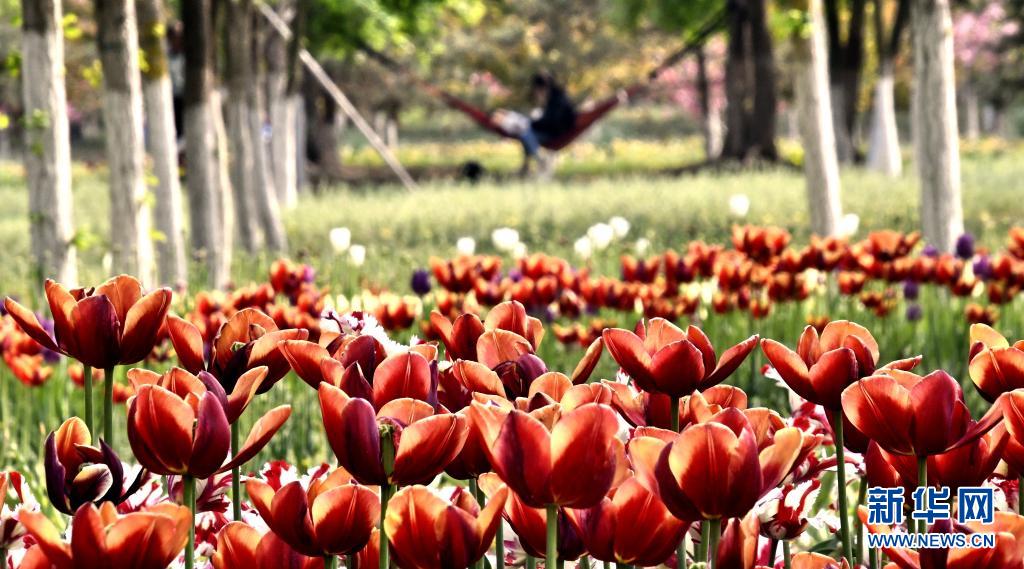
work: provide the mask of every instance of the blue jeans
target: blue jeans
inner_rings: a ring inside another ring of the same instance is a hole
[[[520,135],[519,139],[523,147],[525,154],[530,157],[536,157],[541,145],[548,140],[549,136],[544,133],[539,133],[530,128],[529,128]]]

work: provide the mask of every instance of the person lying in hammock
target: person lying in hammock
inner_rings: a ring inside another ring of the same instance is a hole
[[[531,80],[530,91],[531,102],[538,107],[532,119],[516,112],[503,109],[496,110],[492,118],[505,130],[517,136],[521,142],[524,150],[524,159],[521,174],[528,173],[531,161],[535,159],[540,163],[542,171],[546,170],[548,165],[540,156],[539,150],[542,145],[563,135],[575,128],[577,117],[576,109],[563,88],[547,72],[540,72],[535,74]]]

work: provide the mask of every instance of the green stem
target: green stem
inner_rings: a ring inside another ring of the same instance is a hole
[[[536,558],[532,556],[528,555],[527,554],[526,561],[526,568],[529,569],[536,569]]]
[[[787,540],[783,540],[783,551],[784,569],[791,569],[791,557],[790,542]]]
[[[1024,500],[1022,500],[1022,490],[1024,490],[1024,475],[1020,475],[1018,478],[1018,502],[1017,506],[1018,514],[1024,515]]]
[[[558,505],[548,504],[546,510],[546,521],[547,525],[546,544],[546,555],[545,568],[552,569],[557,566],[558,557],[557,548]]]
[[[855,561],[854,566],[859,566],[863,558],[864,543],[864,533],[861,521],[859,516],[854,516],[854,543],[855,541],[854,555]],[[864,505],[866,501],[868,486],[868,480],[862,479],[860,483],[857,506],[859,507]]]
[[[337,556],[333,555],[328,555],[324,557],[324,569],[337,569],[338,565],[338,560]]]
[[[84,398],[85,402],[85,423],[94,439],[96,434],[94,419],[93,402],[93,387],[92,370],[91,366],[83,365]]]
[[[241,507],[242,501],[240,479],[240,466],[232,467],[232,511],[233,515],[232,519],[235,521],[241,521]],[[237,419],[236,422],[231,424],[231,442],[232,456],[238,452],[240,443],[240,431]]]
[[[497,569],[505,569],[504,529],[504,521],[502,520],[498,522],[495,540],[496,566]]]
[[[868,564],[869,569],[878,569],[878,556],[879,554],[877,549],[870,549],[869,552],[869,566]]]
[[[676,397],[671,397],[670,409],[671,417],[671,427],[673,431],[678,433],[680,429],[680,421],[679,414],[680,398]],[[687,569],[687,563],[685,545],[685,539],[681,539],[676,551],[677,555],[677,569]]]
[[[114,446],[113,431],[113,406],[114,368],[113,366],[105,370],[104,379],[103,433],[105,442],[112,447]]]
[[[710,523],[709,525],[706,520],[701,522],[701,535],[700,542],[698,545],[696,559],[693,561],[697,564],[707,564],[708,552],[708,546],[710,535]]]
[[[381,494],[381,502],[379,526],[379,569],[388,569],[390,553],[389,540],[384,526],[388,503],[394,491],[394,486],[388,482],[380,486]]]
[[[588,555],[583,555],[579,560],[578,569],[591,569],[590,559]]]
[[[680,429],[680,417],[679,419],[680,398],[676,397],[671,397],[670,411],[671,413],[671,430],[678,433]]]
[[[710,559],[709,568],[714,569],[717,567],[718,545],[721,532],[721,519],[709,520],[710,531],[708,553]]]
[[[183,491],[183,500],[190,510],[191,514],[189,529],[188,539],[185,551],[185,569],[193,569],[195,562],[195,526],[196,504],[196,496],[195,479],[190,475],[185,475],[182,477]]]
[[[927,488],[928,484],[927,467],[927,456],[919,456],[917,460],[918,488]],[[917,533],[924,534],[928,533],[927,520],[923,519],[917,521]]]
[[[469,488],[471,494],[481,509],[483,509],[485,505],[485,499],[477,478],[470,478],[468,482]],[[472,566],[478,569],[483,569],[486,554],[474,562]]]
[[[836,486],[838,497],[838,509],[843,557],[852,565],[852,545],[850,539],[850,530],[848,517],[849,513],[846,491],[846,473],[844,439],[844,429],[842,411],[836,415],[834,433],[837,464]]]

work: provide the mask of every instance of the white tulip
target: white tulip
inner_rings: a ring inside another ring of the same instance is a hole
[[[460,237],[456,243],[456,250],[461,255],[472,255],[475,253],[476,241],[471,237]]]
[[[840,222],[839,232],[841,236],[850,237],[857,233],[859,226],[859,216],[854,213],[849,213],[844,215]]]
[[[730,212],[733,216],[740,217],[745,217],[749,211],[750,205],[750,199],[744,194],[734,194],[730,196],[728,204]]]
[[[350,259],[353,265],[358,267],[364,264],[366,256],[366,249],[364,245],[353,244],[349,249]]]
[[[492,241],[496,249],[500,251],[509,252],[513,251],[520,243],[520,239],[519,232],[513,228],[503,227],[494,230],[492,233]]]
[[[645,255],[650,248],[651,244],[649,240],[645,238],[640,238],[636,240],[634,247],[637,255]]]
[[[338,227],[330,230],[329,235],[330,242],[333,248],[336,253],[343,253],[351,246],[351,232],[349,228],[345,227]]]
[[[616,238],[621,239],[625,237],[629,233],[631,225],[628,220],[620,216],[613,216],[608,223],[612,229]]]
[[[587,232],[587,236],[590,240],[595,250],[603,250],[607,248],[615,238],[615,234],[611,225],[604,223],[597,223],[589,228]]]
[[[580,258],[585,260],[590,258],[592,256],[593,250],[592,244],[589,237],[585,236],[578,239],[574,242],[574,251]]]
[[[512,249],[511,252],[512,257],[516,259],[520,259],[527,256],[528,252],[526,245],[518,241]]]

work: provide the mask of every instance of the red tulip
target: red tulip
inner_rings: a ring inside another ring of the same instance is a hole
[[[912,550],[897,548],[885,548],[884,552],[898,569],[1002,569],[1021,566],[1024,561],[1024,517],[1008,512],[995,512],[995,518],[992,524],[969,523],[964,530],[972,533],[995,533],[996,543],[995,548],[933,549],[924,551],[920,554]],[[888,534],[892,530],[886,526],[867,523],[867,508],[862,506],[857,509],[860,518],[870,532],[877,534]],[[948,533],[951,529],[947,520],[943,529]]]
[[[323,382],[342,389],[349,397],[359,397],[372,402],[377,409],[396,399],[407,398],[429,401],[437,389],[436,364],[423,355],[426,351],[416,347],[404,352],[385,357],[377,363],[375,358],[380,357],[375,348],[376,340],[369,336],[363,336],[341,346],[333,357],[326,348],[312,342],[291,340],[283,342],[279,348],[295,372],[312,387],[316,388]]]
[[[513,530],[526,554],[535,557],[542,557],[546,555],[547,544],[546,509],[527,506],[515,492],[509,492],[505,504],[503,516]],[[587,551],[577,524],[571,520],[572,512],[569,508],[557,508],[557,526],[556,547],[559,560],[575,560]],[[494,496],[500,488],[506,487],[495,473],[486,473],[479,478],[480,487],[487,495]]]
[[[483,322],[476,315],[468,313],[462,314],[453,323],[436,310],[430,314],[430,324],[432,329],[446,346],[448,359],[453,361],[457,359],[479,361],[478,339],[486,332],[500,330],[509,332],[523,339],[530,347],[530,353],[536,350],[544,334],[543,324],[536,318],[528,316],[524,307],[519,301],[505,301],[493,307]]]
[[[150,569],[167,566],[178,556],[186,543],[192,518],[188,508],[165,502],[119,517],[114,506],[108,502],[98,509],[91,503],[81,506],[73,517],[70,543],[64,542],[58,529],[41,513],[22,510],[20,520],[37,542],[41,554],[55,569]]]
[[[614,411],[607,405],[589,403],[559,415],[556,405],[530,413],[474,402],[470,412],[484,433],[491,463],[499,477],[529,506],[538,508],[553,505],[581,508],[596,506],[612,487],[619,469],[618,458],[622,451],[622,445],[615,437],[618,427]],[[546,418],[552,420],[546,423],[541,420]]]
[[[362,484],[377,485],[391,484],[406,485],[428,483],[448,465],[461,450],[468,435],[467,419],[459,414],[436,413],[433,407],[425,402],[411,399],[398,399],[385,405],[375,413],[373,406],[365,399],[348,397],[343,391],[329,384],[320,384],[319,396],[323,418],[328,440],[338,459],[340,466],[351,472],[354,478]],[[388,449],[389,457],[383,454]]]
[[[725,522],[722,528],[721,540],[717,548],[717,553],[712,552],[717,562],[716,567],[720,569],[746,569],[752,567],[756,564],[758,556],[759,518],[752,512],[742,518],[732,519]],[[701,523],[709,523],[707,520]]]
[[[259,452],[287,419],[292,411],[289,405],[281,406],[271,410],[256,422],[245,441],[225,465],[230,448],[230,430],[227,412],[231,407],[231,401],[212,391],[199,389],[195,384],[183,393],[172,391],[158,384],[140,385],[137,395],[129,402],[128,419],[129,441],[134,454],[142,465],[154,473],[161,475],[181,474],[203,479],[245,463]]]
[[[1003,336],[985,324],[973,324],[970,329],[971,343],[969,374],[978,390],[987,400],[993,401],[1000,395],[1019,388],[1024,388],[1024,341],[1019,341],[1011,346]]]
[[[209,372],[223,385],[225,390],[233,390],[236,382],[245,372],[264,365],[268,368],[267,375],[258,390],[258,394],[269,391],[290,369],[287,361],[278,348],[280,343],[287,340],[305,340],[308,336],[308,330],[300,329],[279,330],[274,320],[256,308],[246,308],[235,313],[221,327],[214,339],[207,358],[202,334],[194,324],[172,315],[167,318],[167,328],[181,367],[194,374],[204,370]]]
[[[842,396],[843,410],[854,426],[890,453],[922,457],[946,453],[974,441],[990,430],[1002,419],[1002,407],[996,404],[979,422],[972,421],[959,384],[945,372],[940,370],[923,377],[909,372],[897,370],[883,370],[884,375],[875,375],[858,381],[845,389]]]
[[[733,373],[759,342],[756,335],[726,350],[719,359],[708,339],[698,327],[690,326],[685,333],[673,324],[661,318],[653,318],[646,329],[642,324],[637,326],[639,334],[626,330],[614,328],[605,330],[603,336],[610,353],[623,370],[635,380],[638,386],[648,392],[665,394],[676,398],[688,395],[696,390],[704,390],[720,383]]]
[[[794,555],[791,560],[791,569],[848,569],[849,565],[844,558],[838,563],[830,557],[818,553],[808,552],[801,552]]]
[[[790,473],[801,454],[803,443],[800,431],[793,427],[782,428],[775,432],[771,443],[759,452],[755,431],[746,415],[737,409],[726,408],[706,422],[689,426],[661,451],[655,472],[661,496],[669,510],[678,518],[689,521],[745,516],[753,507],[762,494],[775,487]]]
[[[1004,450],[1010,438],[1004,426],[998,425],[993,429],[976,440],[945,453],[927,457],[927,484],[934,486],[956,488],[979,486],[991,477],[1004,455]],[[873,442],[864,456],[868,478],[873,485],[891,487],[902,486],[909,489],[919,485],[916,459],[910,456],[889,453]]]
[[[790,388],[803,398],[834,412],[842,407],[841,397],[843,390],[857,379],[871,375],[875,372],[879,356],[879,349],[876,341],[867,329],[855,323],[847,321],[832,321],[826,325],[820,337],[815,327],[807,326],[802,334],[795,352],[773,340],[767,339],[762,342],[762,349],[770,362]],[[920,362],[920,357],[888,363],[883,369],[893,369],[910,370]]]
[[[657,488],[648,488],[636,478],[630,478],[596,506],[585,510],[575,510],[571,517],[575,522],[590,555],[598,560],[645,567],[663,564],[672,555],[689,525],[673,516],[658,497]]]
[[[390,501],[384,522],[397,565],[407,569],[438,569],[470,566],[485,555],[495,537],[508,492],[506,488],[501,488],[492,494],[485,508],[481,509],[476,500],[460,487],[456,488],[450,499],[446,499],[433,490],[423,486],[408,486],[398,491]]]
[[[354,554],[365,547],[380,516],[380,498],[367,487],[349,482],[351,475],[339,468],[324,480],[314,480],[305,490],[299,481],[289,483],[275,492],[271,486],[253,478],[246,482],[246,487],[255,508],[273,532],[298,553],[313,557]]]
[[[120,274],[94,289],[75,289],[70,291],[52,280],[46,280],[45,291],[54,320],[53,337],[46,331],[32,312],[8,297],[5,301],[5,308],[24,331],[47,349],[62,353],[93,367],[107,370],[119,364],[134,364],[147,357],[155,345],[172,297],[171,289],[161,288],[144,295],[141,284],[133,277]]]
[[[214,569],[324,569],[324,558],[304,556],[292,549],[272,531],[262,535],[254,528],[242,522],[235,521],[227,524],[218,532],[216,550],[211,559]]]
[[[82,505],[89,502],[109,502],[119,504],[137,491],[146,478],[144,471],[139,472],[134,480],[125,480],[123,466],[118,455],[101,439],[98,446],[91,446],[91,434],[82,420],[72,416],[46,438],[44,467],[46,475],[46,487],[49,499],[57,510],[68,515],[72,514]]]

